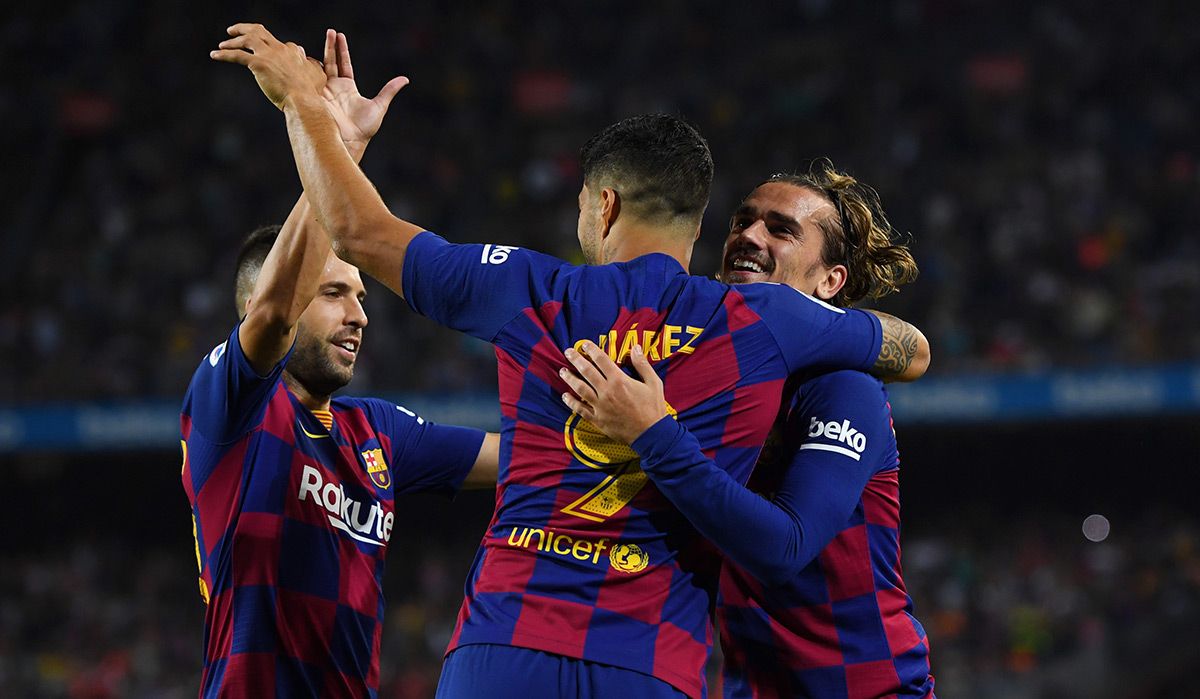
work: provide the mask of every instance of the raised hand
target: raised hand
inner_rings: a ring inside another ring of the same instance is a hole
[[[324,51],[324,73],[326,78],[322,93],[330,113],[337,124],[341,138],[348,145],[356,143],[365,144],[378,130],[393,98],[410,80],[402,76],[394,78],[387,83],[374,98],[363,97],[358,90],[355,80],[346,35],[330,29],[326,31]]]
[[[282,43],[260,24],[238,23],[226,29],[231,38],[221,42],[216,50],[210,52],[210,57],[215,60],[243,65],[250,69],[264,94],[281,111],[287,99],[292,96],[306,94],[320,95],[326,82],[326,75],[317,60],[307,58],[302,47],[290,42]]]
[[[564,393],[562,399],[566,405],[607,435],[628,445],[668,413],[662,383],[639,346],[635,345],[630,355],[632,365],[641,377],[641,382],[625,374],[604,351],[591,342],[581,343],[579,351],[568,349],[564,353],[574,370],[565,367],[560,370],[559,375],[575,394]]]

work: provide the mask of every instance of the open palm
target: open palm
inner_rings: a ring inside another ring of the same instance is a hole
[[[329,111],[337,124],[341,138],[347,144],[355,142],[365,143],[377,132],[394,96],[409,82],[405,77],[392,78],[373,99],[361,95],[356,84],[345,34],[327,30],[324,54],[324,67],[327,79],[322,93]]]

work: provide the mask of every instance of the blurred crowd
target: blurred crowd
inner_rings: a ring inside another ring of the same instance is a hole
[[[289,1],[253,15],[218,2],[187,9],[162,0],[113,0],[26,7],[2,20],[0,39],[11,76],[37,76],[0,93],[3,217],[0,250],[11,271],[0,282],[0,402],[180,395],[202,354],[226,337],[234,320],[231,264],[239,239],[256,225],[281,221],[299,192],[282,123],[243,68],[210,62],[206,55],[233,21],[254,19],[315,51],[327,24],[349,33],[360,84],[371,93],[397,72],[411,76],[363,164],[393,210],[455,240],[520,244],[576,260],[577,149],[591,133],[621,117],[652,110],[680,113],[697,124],[712,145],[718,172],[693,271],[714,271],[728,216],[741,196],[772,172],[801,169],[822,155],[877,187],[896,227],[909,233],[923,275],[915,285],[880,306],[917,322],[932,339],[937,372],[1004,371],[1060,366],[1188,360],[1200,358],[1200,81],[1200,49],[1186,28],[1200,26],[1200,4],[1144,3],[1133,13],[1119,3],[908,0],[862,3],[803,0],[769,4],[673,1],[662,3],[375,3],[319,7]],[[376,286],[368,303],[370,323],[356,391],[470,391],[495,386],[490,349],[413,318],[401,302]]]
[[[904,573],[929,636],[939,695],[983,699],[1125,699],[1184,696],[1200,652],[1192,639],[1200,614],[1200,523],[1192,516],[1155,512],[1132,518],[1114,518],[1112,536],[1096,544],[1083,539],[1078,522],[1026,516],[999,528],[996,516],[925,528],[905,537]],[[203,605],[194,586],[194,563],[188,550],[137,550],[126,540],[89,540],[51,555],[5,555],[0,561],[0,697],[93,699],[194,697],[199,682]],[[382,646],[381,699],[422,699],[432,696],[461,595],[461,581],[476,542],[466,534],[450,542],[406,538],[391,552],[387,581],[389,604]]]

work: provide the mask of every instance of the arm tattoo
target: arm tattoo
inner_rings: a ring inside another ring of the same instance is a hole
[[[883,332],[883,338],[880,353],[873,367],[874,372],[882,376],[901,376],[907,372],[917,355],[919,346],[917,331],[915,327],[893,316],[876,311],[871,311],[880,318]]]

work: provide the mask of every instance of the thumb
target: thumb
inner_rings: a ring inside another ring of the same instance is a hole
[[[408,78],[404,76],[398,76],[385,84],[373,101],[386,110],[397,93],[410,82]]]
[[[653,385],[660,380],[650,363],[640,345],[635,345],[630,354],[632,365],[646,384]]]

